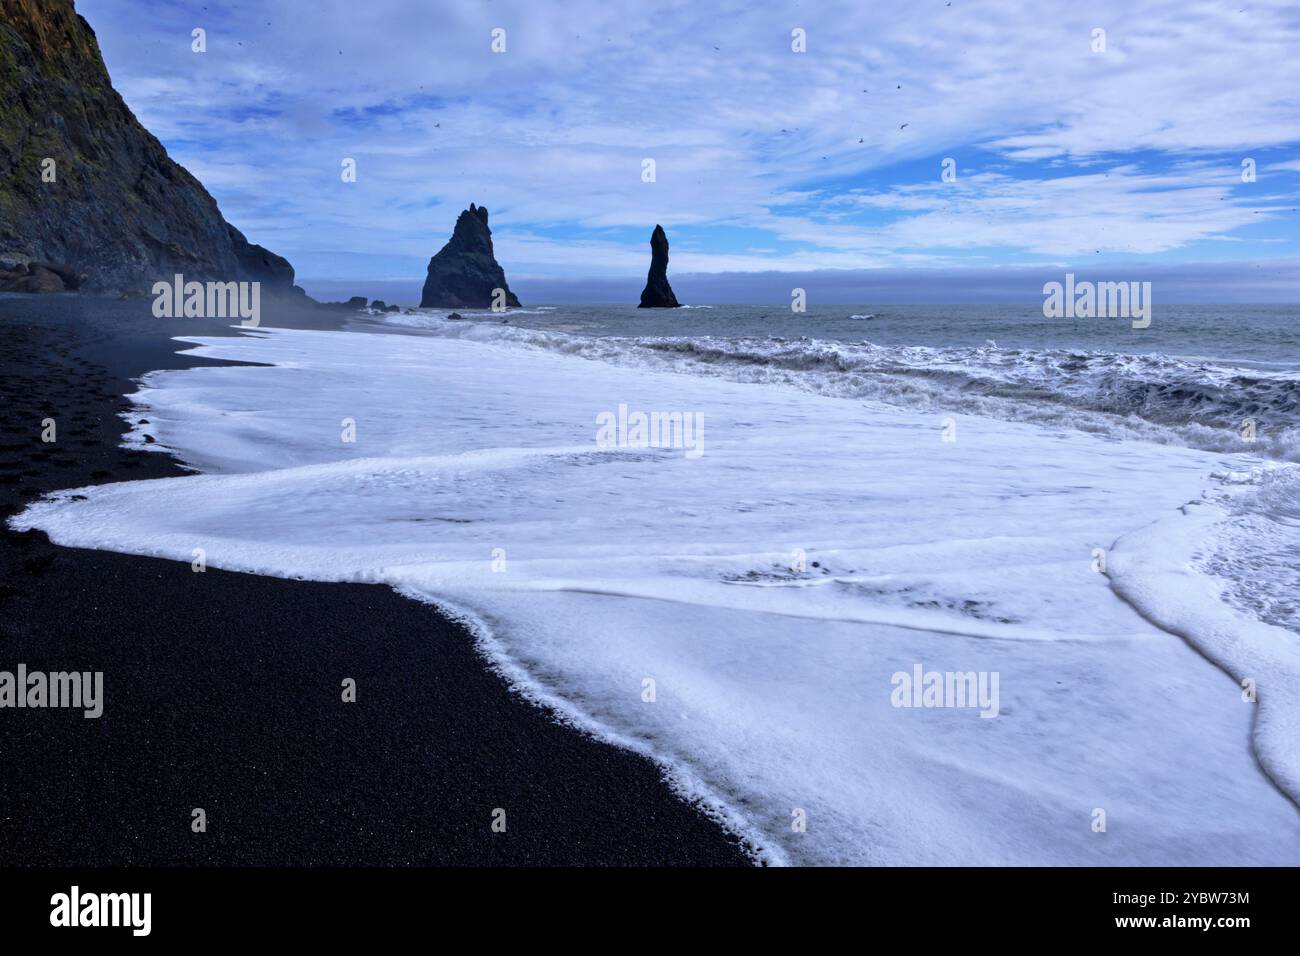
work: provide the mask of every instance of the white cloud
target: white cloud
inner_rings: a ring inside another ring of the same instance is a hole
[[[1249,5],[1164,0],[887,6],[845,2],[779,12],[749,3],[575,2],[556,8],[529,2],[476,5],[390,0],[260,3],[156,7],[152,17],[128,0],[81,0],[80,9],[99,33],[116,83],[141,118],[213,191],[231,220],[311,274],[316,251],[425,259],[446,239],[457,212],[472,200],[490,206],[502,259],[511,271],[552,275],[642,270],[650,226],[712,228],[713,250],[674,242],[673,267],[698,271],[869,267],[975,256],[997,247],[1015,255],[1161,254],[1268,219],[1268,206],[1231,199],[1235,161],[1218,166],[1206,154],[1251,156],[1298,141],[1300,12],[1286,0]],[[959,184],[947,189],[916,161],[946,154],[959,159]],[[344,156],[358,159],[359,183],[343,185],[337,171]],[[340,124],[335,112],[375,110],[366,126]],[[189,30],[207,27],[209,53],[190,53]],[[507,54],[490,53],[490,30],[507,28]],[[807,30],[808,53],[789,50],[793,27]],[[1090,51],[1092,28],[1107,29],[1107,52]],[[658,182],[640,182],[641,160],[657,162]],[[1294,169],[1297,162],[1261,163],[1261,171]],[[1053,160],[1054,179],[1043,174],[1041,160]]]

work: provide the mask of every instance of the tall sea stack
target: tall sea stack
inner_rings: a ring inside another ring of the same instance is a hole
[[[472,205],[459,215],[451,239],[430,261],[420,303],[422,308],[459,308],[486,309],[493,305],[494,289],[503,290],[505,306],[520,307],[520,302],[509,289],[502,267],[495,260],[486,207]]]
[[[669,244],[662,226],[657,224],[650,239],[652,259],[647,278],[647,283],[641,295],[639,308],[676,308],[680,306],[667,279],[667,266],[669,259]]]
[[[187,280],[260,281],[265,293],[292,291],[295,271],[285,259],[251,242],[224,219],[214,199],[196,178],[170,158],[161,143],[141,126],[112,85],[92,29],[76,12],[72,0],[0,0],[0,247],[0,289],[11,280],[16,291],[57,291],[57,285],[95,292],[147,293],[154,282],[182,273]]]

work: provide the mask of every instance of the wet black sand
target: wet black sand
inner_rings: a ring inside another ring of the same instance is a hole
[[[104,716],[88,721],[79,711],[0,709],[0,865],[235,864],[745,864],[736,842],[696,810],[674,797],[651,762],[566,729],[510,692],[477,654],[466,631],[384,587],[287,581],[214,570],[198,575],[185,563],[52,546],[41,532],[19,533],[0,529],[0,669],[104,671]],[[129,379],[151,369],[195,364],[176,354],[170,335],[226,332],[228,323],[153,319],[148,302],[124,303],[80,297],[0,297],[0,517],[47,491],[111,481],[183,474],[168,456],[118,449]],[[330,315],[263,304],[263,325],[329,325]],[[342,704],[340,685],[345,676],[358,681],[358,702]],[[41,421],[56,419],[58,442],[41,443]],[[207,811],[207,833],[190,830],[194,807]],[[492,811],[506,809],[506,833],[491,832]]]

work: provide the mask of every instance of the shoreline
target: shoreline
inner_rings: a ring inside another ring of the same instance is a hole
[[[943,452],[933,416],[696,375],[632,371],[559,349],[504,348],[449,323],[425,336],[346,336],[269,328],[256,337],[197,338],[200,356],[265,365],[155,374],[138,410],[155,421],[156,437],[210,474],[196,480],[103,487],[32,508],[17,525],[45,529],[56,541],[188,561],[196,542],[226,569],[324,581],[377,581],[474,610],[526,672],[579,708],[579,724],[603,739],[653,742],[655,756],[706,769],[715,791],[775,841],[788,831],[787,859],[808,863],[1186,864],[1294,861],[1277,837],[1296,832],[1295,808],[1262,773],[1247,748],[1252,714],[1221,670],[1126,605],[1098,572],[1096,549],[1201,495],[1220,458],[1192,449],[1045,432],[1034,424],[963,416],[963,441]],[[591,451],[592,415],[634,395],[639,407],[705,409],[717,454],[690,463],[681,455]],[[997,674],[1006,705],[991,722],[948,708],[900,709],[887,688],[921,663],[934,673]],[[791,525],[807,548],[811,590],[782,569]],[[1122,838],[1106,840],[1080,821],[1080,807],[1112,813]],[[338,449],[334,422],[345,414],[361,424],[360,448]],[[791,805],[818,821],[813,829],[784,831]],[[1221,824],[1186,844],[1208,810]],[[660,699],[634,693],[651,676]],[[489,546],[512,564],[488,567]]]
[[[654,762],[576,731],[511,691],[463,627],[386,586],[295,581],[209,569],[201,575],[182,562],[53,546],[43,533],[15,533],[0,531],[0,661],[33,669],[104,671],[104,715],[85,721],[79,711],[11,711],[0,722],[0,865],[557,865],[753,865],[736,838],[673,792]],[[152,318],[148,303],[63,296],[0,296],[2,386],[10,409],[0,444],[0,503],[6,519],[42,493],[79,486],[190,474],[169,455],[120,448],[131,380],[151,370],[227,363],[178,355],[174,335],[237,335],[230,322]],[[339,313],[270,304],[263,321],[268,326],[333,329],[345,320]],[[342,703],[339,683],[346,677],[357,682],[357,702]],[[57,421],[57,443],[39,441],[44,418]],[[492,811],[507,810],[507,832],[492,832]],[[193,809],[205,809],[207,832],[191,831]]]

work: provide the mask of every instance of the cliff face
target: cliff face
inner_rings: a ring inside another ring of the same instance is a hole
[[[421,308],[491,308],[494,288],[504,290],[506,306],[518,307],[521,303],[509,289],[502,267],[495,260],[488,220],[488,209],[473,204],[459,215],[451,239],[430,261],[421,299]]]
[[[648,272],[647,283],[641,295],[639,308],[678,308],[680,305],[667,279],[667,271],[669,244],[662,226],[656,225],[651,238],[652,261]]]
[[[98,292],[147,292],[153,282],[181,273],[188,279],[261,281],[265,292],[290,292],[295,275],[288,261],[249,241],[223,218],[216,203],[197,179],[170,158],[158,140],[142,127],[112,86],[93,31],[68,0],[0,0],[0,271],[25,266],[30,259],[63,264],[73,276],[86,275],[82,289]]]

